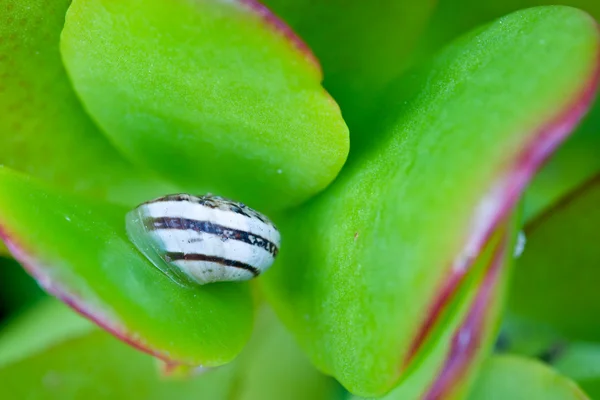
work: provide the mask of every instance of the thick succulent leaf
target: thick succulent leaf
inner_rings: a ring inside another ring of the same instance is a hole
[[[600,172],[600,119],[600,101],[597,100],[584,121],[566,142],[551,158],[535,177],[527,191],[525,197],[524,219],[529,222],[548,210],[552,205]]]
[[[372,1],[352,0],[324,0],[316,2],[309,0],[267,0],[263,2],[291,25],[311,47],[321,62],[324,73],[324,84],[341,106],[342,112],[351,129],[353,140],[369,139],[370,127],[360,124],[374,109],[377,97],[388,83],[406,68],[409,56],[427,21],[434,8],[435,1],[387,0]]]
[[[589,398],[576,384],[539,362],[530,359],[514,356],[493,356],[485,363],[473,390],[469,396],[468,400],[503,400],[507,399],[516,400],[584,400]]]
[[[269,294],[277,308],[319,368],[337,377],[351,392],[368,396],[385,394],[398,380],[417,339],[445,313],[437,312],[452,301],[453,295],[501,220],[507,216],[533,172],[578,121],[593,97],[597,74],[598,33],[595,22],[584,13],[570,8],[548,7],[515,13],[467,36],[446,49],[429,66],[409,75],[397,85],[384,109],[373,145],[356,152],[336,182],[324,193],[292,213],[282,223],[282,236],[294,246],[283,247],[278,265],[265,275]]]
[[[444,331],[437,342],[417,364],[411,366],[412,372],[395,388],[380,399],[385,400],[420,399],[461,398],[468,389],[479,366],[490,350],[496,334],[509,272],[509,264],[512,264],[512,256],[507,236],[502,236],[500,241],[493,241],[481,257],[483,264],[482,274],[477,274],[474,284],[464,283],[472,290],[466,313],[458,313],[441,327]]]
[[[35,277],[42,287],[117,336],[135,346],[166,360],[193,365],[217,365],[230,361],[241,349],[249,337],[252,320],[252,306],[247,284],[218,284],[188,288],[177,285],[153,266],[128,240],[125,231],[125,215],[128,209],[58,193],[45,186],[3,167],[0,171],[0,228],[2,236],[15,258]]]
[[[435,400],[441,398],[461,399],[466,396],[482,363],[491,350],[497,335],[501,313],[503,309],[506,290],[512,264],[512,241],[505,235],[495,249],[484,276],[477,286],[475,296],[472,300],[468,313],[464,316],[459,327],[453,332],[451,341],[449,346],[443,348],[449,348],[449,352],[445,356],[442,367],[423,398],[425,400]]]
[[[524,219],[528,220],[537,216],[556,201],[600,170],[600,159],[597,155],[600,150],[600,133],[598,127],[600,120],[600,104],[598,100],[585,121],[536,176],[526,194]],[[426,57],[453,38],[477,26],[519,9],[548,4],[560,4],[576,7],[588,12],[598,20],[600,16],[600,2],[593,0],[563,0],[559,1],[539,0],[495,0],[489,1],[467,0],[439,0],[431,21],[420,41],[417,52],[413,59],[417,60]]]
[[[126,204],[135,204],[168,190],[166,184],[142,175],[118,154],[85,113],[71,86],[61,60],[59,50],[59,39],[70,0],[7,0],[0,3],[0,116],[0,164],[25,172],[77,192]]]
[[[348,132],[337,105],[320,85],[321,73],[319,66],[306,46],[280,21],[259,4],[252,1],[128,0],[75,0],[69,9],[61,43],[62,56],[75,88],[89,112],[112,140],[125,154],[177,183],[186,191],[196,193],[210,191],[246,202],[262,211],[301,203],[328,185],[338,173],[346,158],[349,144]]]
[[[74,398],[136,398],[153,399],[176,398],[180,399],[197,398],[216,400],[302,400],[306,399],[333,400],[340,397],[339,385],[315,370],[294,343],[291,337],[268,310],[261,312],[253,338],[240,357],[230,365],[205,372],[189,379],[165,379],[157,374],[156,364],[152,358],[123,344],[101,331],[57,302],[51,302],[9,326],[11,335],[0,335],[0,353],[14,343],[14,338],[19,337],[28,341],[33,338],[41,338],[48,344],[0,368],[0,380],[4,383],[0,389],[0,396],[8,398],[57,399]],[[77,322],[88,330],[69,329],[70,334],[62,336],[59,340],[45,329],[51,317],[55,325],[72,325]]]
[[[519,261],[511,289],[510,302],[510,310],[516,315],[549,325],[568,338],[587,340],[600,340],[600,322],[597,317],[600,313],[600,296],[597,283],[600,279],[600,249],[595,240],[598,236],[598,227],[600,223],[600,175],[588,182],[529,224],[526,229],[527,243],[525,251]]]

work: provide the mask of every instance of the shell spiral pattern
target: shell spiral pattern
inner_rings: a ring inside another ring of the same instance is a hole
[[[126,227],[129,238],[144,255],[158,268],[172,279],[183,285],[230,281],[243,281],[256,277],[271,266],[277,256],[280,245],[280,233],[272,222],[264,215],[238,202],[214,195],[196,196],[185,194],[174,194],[143,203],[127,214]]]

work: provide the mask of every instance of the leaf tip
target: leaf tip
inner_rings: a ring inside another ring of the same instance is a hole
[[[237,0],[242,4],[249,8],[254,13],[260,17],[263,21],[277,32],[281,34],[290,44],[303,54],[307,61],[314,66],[321,78],[323,75],[321,64],[309,46],[304,41],[283,19],[278,16],[259,0]]]
[[[69,290],[56,282],[58,281],[46,272],[50,269],[44,267],[35,257],[15,240],[13,235],[0,225],[0,236],[10,253],[35,280],[42,289],[65,304],[80,315],[91,321],[123,342],[143,352],[153,356],[168,363],[173,363],[166,354],[153,349],[144,342],[138,335],[133,332],[129,332],[120,322],[106,311],[94,307],[87,302],[82,301],[77,294]]]

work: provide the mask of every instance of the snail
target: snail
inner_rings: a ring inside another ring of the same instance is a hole
[[[264,215],[238,202],[214,195],[195,196],[187,194],[175,194],[158,198],[141,204],[126,215],[126,229],[128,237],[139,250],[159,269],[173,280],[182,285],[197,284],[201,285],[216,282],[249,280],[259,275],[270,267],[278,253],[280,245],[280,233],[272,222]]]

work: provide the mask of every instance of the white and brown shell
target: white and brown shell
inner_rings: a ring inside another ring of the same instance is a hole
[[[219,196],[207,195],[199,197],[187,194],[176,194],[166,196],[141,204],[127,214],[126,227],[129,238],[144,255],[157,267],[174,280],[181,284],[195,283],[200,285],[214,282],[247,280],[259,275],[271,266],[279,250],[280,242],[280,233],[271,221],[260,213],[240,203]]]

